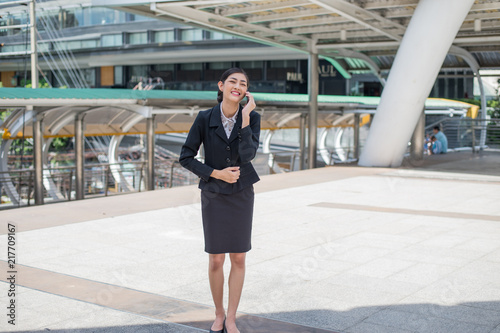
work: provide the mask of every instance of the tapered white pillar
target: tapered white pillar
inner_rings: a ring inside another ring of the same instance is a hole
[[[409,141],[419,120],[425,101],[429,94],[436,79],[443,62],[461,25],[475,0],[420,0],[404,36],[392,67],[385,87],[362,154],[358,165],[367,166],[395,167],[400,166]]]

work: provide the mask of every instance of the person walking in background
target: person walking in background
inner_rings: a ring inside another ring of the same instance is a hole
[[[448,146],[448,141],[446,135],[441,131],[440,130],[439,126],[434,126],[433,130],[435,138],[441,143],[442,149],[441,153],[445,154],[446,152],[447,154]]]
[[[260,125],[260,115],[254,109],[256,105],[253,97],[248,90],[249,84],[249,77],[241,68],[232,68],[223,73],[218,84],[218,104],[210,109],[199,112],[190,130],[185,143],[182,148],[179,160],[182,166],[200,177],[201,203],[205,250],[209,255],[209,266],[208,273],[211,292],[215,307],[215,319],[210,329],[210,333],[239,333],[235,320],[244,282],[246,253],[251,249],[251,237],[254,201],[254,193],[253,184],[260,180],[251,163],[259,147]],[[223,270],[226,253],[230,255],[231,267],[228,284],[229,294],[227,316],[223,304],[224,274]],[[205,153],[205,162],[202,163],[195,158],[202,143]],[[248,101],[243,108],[240,103],[246,97]]]

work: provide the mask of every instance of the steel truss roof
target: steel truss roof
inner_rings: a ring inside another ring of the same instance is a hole
[[[227,33],[269,45],[282,47],[306,53],[316,52],[322,57],[334,59],[339,70],[347,77],[351,71],[362,70],[371,70],[376,73],[389,68],[419,0],[288,0],[266,1],[216,0],[181,1],[93,0],[94,4],[105,5],[133,13],[181,23]],[[465,20],[454,42],[454,46],[460,48],[473,56],[481,68],[500,68],[500,0],[477,0]],[[468,69],[467,62],[461,60],[461,56],[452,52],[445,67]],[[361,59],[359,63],[345,59]]]

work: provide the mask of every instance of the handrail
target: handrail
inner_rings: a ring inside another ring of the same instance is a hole
[[[136,184],[135,178],[139,177],[138,185],[143,183],[146,161],[127,161],[117,163],[105,163],[85,164],[84,168],[86,196],[107,196],[115,192],[123,192],[124,188],[117,188],[110,192],[110,186],[115,186],[112,184],[118,184],[111,174],[111,166],[119,164],[121,172],[127,173],[127,177],[131,177],[130,181]],[[73,200],[74,190],[75,165],[69,165],[67,166],[57,166],[43,168],[47,172],[43,175],[44,180],[49,179],[51,188],[44,192],[46,196],[46,201],[69,201]],[[15,169],[0,172],[0,189],[5,188],[11,188],[7,194],[16,196],[19,200],[10,199],[14,202],[20,202],[21,206],[31,205],[32,193],[34,186],[34,169]],[[179,160],[170,159],[165,160],[156,160],[155,163],[157,180],[156,185],[162,187],[173,188],[175,181],[175,177],[179,177],[182,184],[189,184],[193,182],[194,176],[192,180],[189,176],[183,176],[188,174],[188,170],[176,172],[174,170],[180,166]],[[143,191],[141,185],[134,187],[133,191]],[[158,180],[168,176],[168,184],[164,181],[158,181]],[[0,209],[6,206],[0,205]]]

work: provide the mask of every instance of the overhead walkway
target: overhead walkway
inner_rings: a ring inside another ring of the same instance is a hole
[[[500,287],[497,282],[500,269],[500,206],[500,173],[477,175],[483,168],[469,160],[471,155],[456,153],[454,159],[441,164],[435,157],[449,159],[452,155],[428,157],[419,169],[407,167],[399,169],[344,167],[329,167],[263,177],[257,185],[252,248],[247,257],[247,272],[238,321],[242,332],[250,333],[287,332],[314,333],[433,332],[500,332]],[[136,332],[155,332],[190,333],[207,331],[214,312],[206,273],[208,262],[204,253],[198,188],[194,186],[184,187],[53,205],[38,206],[0,212],[0,244],[7,244],[6,224],[11,222],[16,227],[17,271],[16,299],[18,318],[14,329],[1,322],[2,330],[35,333],[47,331],[73,333]],[[0,276],[1,303],[8,304],[6,274]],[[1,251],[0,265],[5,273],[7,251]],[[451,170],[451,163],[464,166],[462,170]],[[491,164],[499,163],[498,156],[491,156]],[[226,282],[229,267],[225,266]]]

